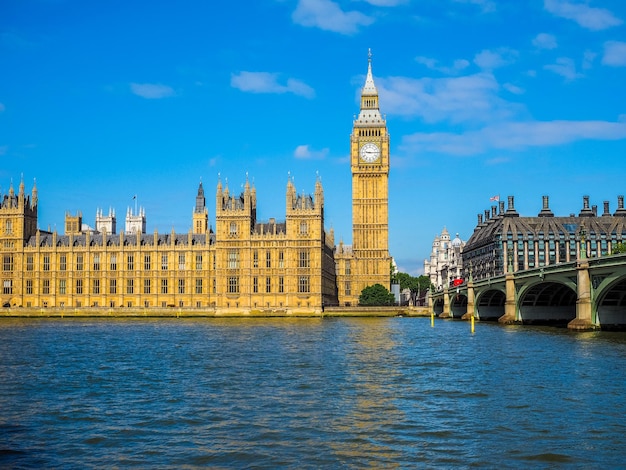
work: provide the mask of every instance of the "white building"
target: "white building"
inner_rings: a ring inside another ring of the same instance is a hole
[[[433,242],[430,258],[424,261],[424,274],[430,277],[431,282],[438,290],[443,288],[445,284],[450,286],[454,279],[460,278],[462,269],[462,259],[461,254],[466,243],[460,239],[458,232],[454,239],[450,241],[450,234],[444,226],[442,233],[436,236]]]
[[[107,216],[103,215],[102,209],[97,209],[96,214],[96,231],[101,233],[105,231],[108,234],[116,234],[116,221],[115,210],[109,207],[109,212]]]
[[[145,208],[140,207],[135,215],[130,207],[127,210],[125,228],[125,232],[128,234],[135,233],[146,234],[146,223]]]

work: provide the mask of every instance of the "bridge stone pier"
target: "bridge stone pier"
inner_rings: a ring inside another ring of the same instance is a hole
[[[446,288],[432,294],[431,303],[435,315],[443,318],[476,319],[504,323],[562,325],[574,330],[615,329],[626,330],[626,253],[598,258],[583,258],[577,261],[557,264],[529,270],[513,272],[510,267],[506,275],[475,281],[471,278],[463,285],[453,288]]]

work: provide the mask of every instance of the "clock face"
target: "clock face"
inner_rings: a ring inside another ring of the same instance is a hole
[[[378,160],[380,156],[380,151],[379,147],[375,144],[370,142],[363,145],[360,150],[360,157],[363,161],[368,163],[372,163]]]

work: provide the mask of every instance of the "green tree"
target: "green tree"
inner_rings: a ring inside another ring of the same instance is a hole
[[[426,297],[428,291],[434,292],[435,288],[433,284],[431,282],[430,277],[425,275],[418,276],[419,292],[418,298],[421,298]]]
[[[626,243],[621,242],[614,245],[613,245],[611,254],[613,254],[626,253]]]
[[[394,262],[390,262],[390,279],[392,284],[397,282],[397,275],[399,274],[396,268],[393,263]]]
[[[419,299],[426,295],[427,289],[433,289],[429,277],[424,275],[417,277],[412,276],[406,273],[398,273],[397,278],[400,285],[400,291],[407,289],[410,291],[410,304],[414,305],[418,305]]]
[[[382,284],[374,284],[363,289],[359,297],[359,306],[390,306],[395,304],[395,296],[386,289]]]

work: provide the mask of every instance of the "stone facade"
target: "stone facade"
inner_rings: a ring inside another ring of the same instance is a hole
[[[363,288],[376,284],[382,284],[386,289],[391,289],[391,260],[388,244],[388,187],[389,165],[389,135],[385,119],[380,113],[378,91],[374,83],[370,56],[365,84],[361,91],[360,112],[354,122],[350,148],[352,179],[352,226],[353,234],[351,246],[340,244],[335,253],[335,260],[337,264],[337,284],[340,306],[357,305],[359,296]]]
[[[428,276],[431,282],[437,289],[441,289],[446,285],[450,286],[454,279],[460,278],[462,273],[462,251],[466,243],[460,239],[458,232],[455,238],[451,241],[449,231],[444,227],[441,234],[435,237],[432,246],[430,258],[424,261],[424,275]]]
[[[1,238],[3,244],[2,305],[30,307],[181,307],[251,310],[292,308],[318,312],[325,305],[337,305],[332,235],[324,231],[322,182],[317,181],[314,196],[297,196],[293,182],[287,183],[287,212],[285,221],[278,223],[273,220],[262,222],[256,220],[256,191],[247,184],[241,195],[233,195],[219,183],[217,189],[216,232],[204,230],[206,219],[202,185],[198,189],[197,203],[193,213],[194,229],[187,234],[165,233],[146,234],[136,228],[132,233],[107,233],[105,223],[100,231],[82,230],[82,215],[66,215],[66,234],[36,230],[38,198],[36,189],[27,197],[22,181],[18,195],[12,191],[3,199],[0,211]],[[146,220],[142,210],[141,223]]]
[[[379,283],[390,289],[390,258],[388,248],[388,202],[389,136],[378,106],[378,93],[372,78],[370,57],[366,82],[361,94],[361,111],[353,126],[351,146],[353,245],[335,247],[333,231],[324,229],[324,196],[321,180],[316,180],[314,194],[298,194],[292,180],[287,181],[285,220],[258,221],[256,217],[257,195],[247,180],[241,194],[234,194],[219,181],[216,188],[215,231],[210,230],[203,185],[198,185],[190,233],[146,233],[146,216],[144,208],[127,209],[125,230],[117,234],[115,211],[110,209],[108,215],[97,209],[95,229],[84,226],[81,212],[66,215],[64,234],[37,229],[38,193],[35,185],[31,195],[26,195],[23,180],[16,195],[12,187],[0,203],[0,236],[3,264],[1,274],[3,288],[0,298],[1,305],[33,308],[140,307],[213,309],[226,312],[291,311],[321,312],[326,305],[357,305],[362,288]]]

